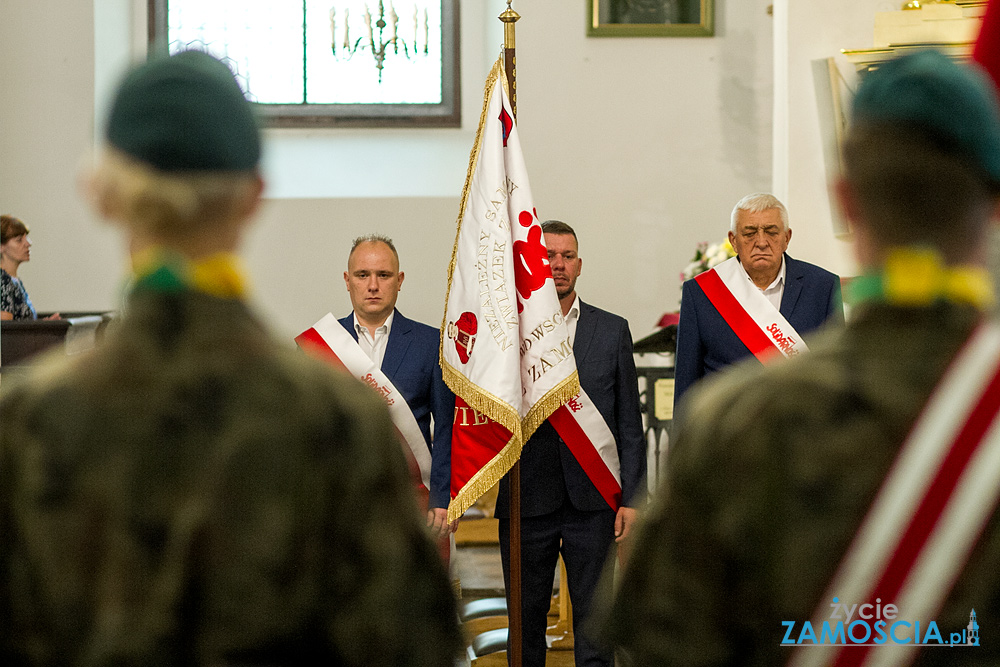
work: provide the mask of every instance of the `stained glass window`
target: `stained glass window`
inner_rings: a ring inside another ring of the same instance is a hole
[[[228,62],[249,99],[259,104],[263,114],[273,125],[286,126],[339,124],[459,126],[457,30],[458,0],[201,0],[150,0],[152,48],[174,52],[192,48],[204,50]]]

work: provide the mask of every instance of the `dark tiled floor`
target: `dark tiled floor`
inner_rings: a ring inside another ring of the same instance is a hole
[[[465,546],[457,548],[456,559],[456,567],[462,586],[463,598],[470,598],[500,596],[504,596],[504,584],[499,549],[498,545],[486,546]],[[557,570],[554,576],[553,593],[557,592],[559,587],[559,578]]]
[[[498,545],[470,545],[457,548],[455,566],[461,581],[464,601],[487,597],[504,597],[504,585],[501,567],[499,549]],[[573,667],[574,662],[572,650],[550,650],[547,655],[546,667]],[[484,656],[472,663],[473,667],[506,667],[506,652],[500,652]],[[555,576],[554,591],[558,589],[558,575]]]
[[[464,546],[457,549],[456,560],[455,564],[462,587],[464,598],[504,596],[504,584],[501,566],[499,546]]]

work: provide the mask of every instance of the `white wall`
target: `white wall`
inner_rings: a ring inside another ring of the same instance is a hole
[[[846,0],[836,3],[777,0],[775,4],[775,53],[774,192],[785,201],[792,217],[794,231],[789,253],[821,265],[843,276],[855,275],[857,268],[847,238],[835,238],[828,175],[824,162],[824,150],[830,148],[822,142],[811,61],[836,56],[838,67],[849,81],[854,69],[840,53],[841,49],[864,49],[873,47],[874,12],[899,10],[902,3],[894,0]]]
[[[78,168],[92,146],[94,94],[94,5],[86,2],[36,2],[16,0],[0,2],[0,89],[3,95],[0,116],[0,210],[20,217],[29,225],[34,246],[31,262],[19,271],[37,308],[44,310],[89,310],[109,307],[122,269],[114,232],[94,223],[77,191]]]
[[[523,19],[518,24],[518,109],[521,134],[539,215],[573,223],[581,235],[584,270],[578,287],[584,299],[628,316],[636,338],[650,332],[659,315],[678,306],[680,271],[692,255],[696,242],[723,239],[732,203],[746,193],[771,187],[772,18],[766,14],[767,0],[717,0],[716,38],[586,38],[586,5],[575,0],[547,0],[543,3],[514,2]],[[373,230],[393,235],[400,249],[406,278],[399,306],[409,315],[436,325],[443,309],[446,268],[485,75],[500,46],[499,1],[462,0],[463,129],[454,130],[268,132],[268,175],[274,184],[246,249],[259,306],[282,335],[294,334],[328,311],[346,313],[350,303],[340,281],[351,237]],[[113,309],[123,268],[117,235],[92,219],[74,188],[78,164],[89,148],[103,104],[95,89],[106,89],[143,35],[142,0],[116,0],[31,2],[20,0],[0,4],[0,74],[6,98],[0,109],[0,147],[5,157],[0,187],[0,208],[20,216],[33,228],[34,254],[21,273],[41,310]],[[360,163],[360,150],[394,151],[403,167],[396,175],[376,177],[365,168],[328,172],[325,185],[288,196],[291,179],[278,157],[292,154],[307,172],[323,171],[332,162]],[[428,171],[435,184],[424,197],[403,186],[413,172]],[[378,180],[378,191],[361,187]]]
[[[518,27],[518,120],[539,216],[564,220],[578,229],[584,263],[578,289],[583,299],[627,316],[636,339],[651,332],[660,315],[679,306],[681,269],[691,260],[697,242],[724,240],[732,205],[744,195],[770,186],[771,24],[766,0],[718,0],[715,38],[586,38],[584,3],[567,0],[549,1],[525,4]]]

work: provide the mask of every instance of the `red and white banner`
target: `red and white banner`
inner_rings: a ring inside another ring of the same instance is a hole
[[[452,500],[448,519],[456,519],[503,476],[518,459],[524,442],[555,409],[580,391],[570,340],[554,285],[540,223],[536,215],[509,98],[502,60],[496,61],[487,80],[483,109],[463,193],[457,235],[449,270],[448,291],[442,331],[441,363],[444,379],[458,398],[452,440]]]
[[[361,348],[358,343],[333,315],[329,313],[311,327],[295,338],[297,345],[310,355],[344,369],[352,375],[373,388],[385,400],[393,423],[403,443],[408,460],[417,468],[423,489],[428,491],[430,484],[431,454],[418,424],[405,400],[391,382]]]
[[[982,325],[953,362],[928,402],[899,454],[820,604],[813,620],[815,628],[830,617],[830,600],[835,597],[848,604],[874,603],[878,598],[882,605],[895,604],[899,617],[922,622],[932,621],[952,589],[988,519],[995,512],[1000,494],[1000,325]],[[868,645],[797,648],[792,663],[797,667],[828,665],[909,665],[920,646],[888,643],[878,646]]]
[[[750,280],[741,266],[738,258],[734,257],[723,262],[714,268],[698,275],[695,279],[706,296],[738,337],[760,361],[765,362],[777,351],[787,357],[809,350],[800,335]]]

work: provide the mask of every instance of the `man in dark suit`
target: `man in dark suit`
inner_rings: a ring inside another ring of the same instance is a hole
[[[442,537],[457,527],[457,522],[447,523],[447,509],[450,499],[450,452],[452,425],[455,403],[453,394],[444,383],[438,362],[439,344],[439,330],[407,318],[394,308],[405,275],[399,268],[398,254],[390,238],[378,235],[368,235],[356,239],[353,244],[344,278],[354,310],[352,314],[339,320],[363,350],[380,368],[404,398],[413,415],[430,450],[432,459],[427,520],[433,531]]]
[[[751,283],[800,335],[813,331],[828,321],[844,324],[844,316],[839,277],[817,266],[791,258],[785,253],[792,234],[786,208],[777,198],[768,194],[752,194],[741,199],[733,209],[728,237],[738,256],[728,262],[739,262],[738,275]],[[677,344],[675,376],[675,407],[688,388],[700,378],[751,355],[751,350],[718,310],[695,277],[683,284]]]
[[[632,340],[627,322],[620,317],[581,302],[574,289],[582,266],[575,231],[564,222],[548,221],[542,225],[554,282],[569,332],[581,384],[608,425],[616,443],[620,467],[622,506],[614,512],[550,423],[544,423],[526,443],[520,459],[521,491],[521,535],[523,666],[543,667],[545,663],[547,616],[556,564],[560,551],[566,564],[569,592],[573,606],[575,663],[578,667],[611,666],[612,656],[599,650],[586,634],[586,624],[600,575],[615,542],[625,540],[637,516],[636,506],[645,498],[646,451],[640,413],[637,378],[632,355]],[[500,541],[503,569],[509,597],[510,554],[509,487],[507,478],[501,480],[495,515],[500,519]]]

